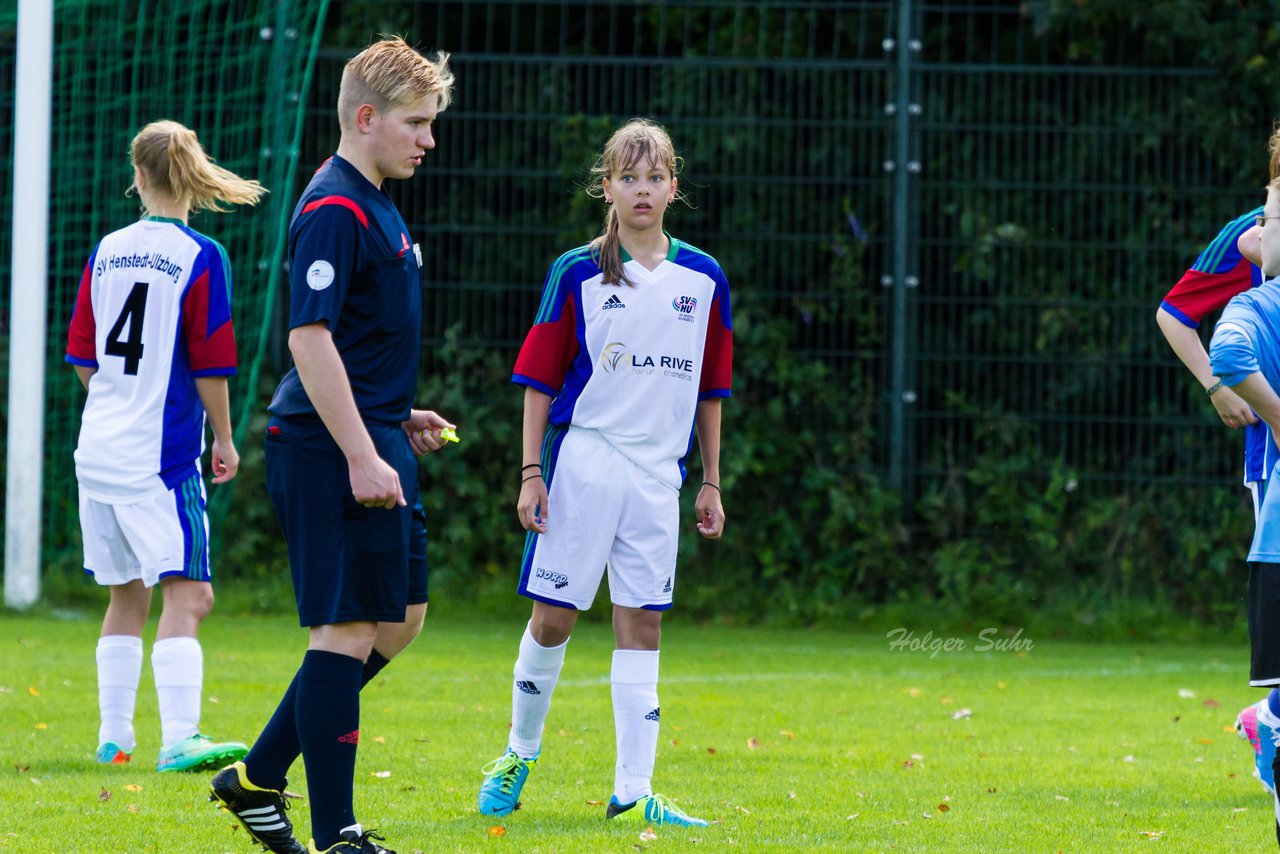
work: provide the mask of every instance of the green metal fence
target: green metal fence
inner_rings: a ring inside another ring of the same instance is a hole
[[[807,360],[857,417],[823,399],[786,400],[785,419],[812,427],[837,468],[879,476],[911,499],[1015,446],[1031,449],[1030,477],[1062,465],[1085,490],[1119,490],[1136,483],[1227,485],[1238,472],[1239,437],[1221,430],[1159,336],[1152,318],[1160,298],[1225,220],[1259,203],[1270,115],[1233,105],[1230,152],[1182,113],[1189,103],[1202,110],[1214,68],[1187,63],[1176,46],[1120,31],[1087,59],[1071,54],[1073,27],[1030,4],[752,0],[579,0],[575,2],[364,2],[332,0],[312,56],[307,18],[325,3],[220,5],[234,39],[206,47],[191,116],[207,125],[240,115],[248,151],[225,151],[230,165],[261,176],[282,150],[298,159],[291,183],[275,171],[273,203],[287,210],[298,185],[337,144],[333,105],[343,61],[382,32],[404,32],[423,48],[451,50],[459,87],[423,176],[393,189],[427,258],[427,370],[449,370],[438,358],[443,343],[511,356],[535,308],[544,268],[558,252],[595,234],[598,213],[575,187],[610,128],[631,115],[651,116],[668,125],[686,161],[684,182],[697,207],[673,213],[670,230],[716,254],[729,274],[738,310],[785,323],[787,351]],[[150,41],[161,20],[153,3],[149,25],[113,4],[59,4],[54,181],[93,174],[95,187],[115,188],[127,133],[159,108],[141,98]],[[55,240],[68,251],[51,265],[49,381],[71,383],[60,356],[77,264],[95,236],[129,212],[103,188],[86,195],[64,183],[55,201]],[[67,477],[79,402],[73,391],[50,395],[46,542],[61,549],[74,540],[74,480]],[[243,258],[245,286],[271,302],[255,310],[277,331],[284,317],[271,247],[283,224],[275,207]],[[787,385],[752,353],[738,351],[744,406],[786,396]],[[115,58],[104,56],[95,11],[130,28],[132,46]],[[0,89],[13,83],[13,21],[0,12]],[[285,357],[278,336],[241,357],[272,377]],[[0,98],[0,161],[11,162],[13,119]],[[241,418],[265,404],[259,387],[240,383]],[[1229,11],[1243,28],[1262,25],[1267,9]],[[0,296],[0,350],[7,354],[8,288]],[[93,126],[106,113],[129,117],[106,135]],[[0,228],[0,278],[8,279],[8,231]],[[295,152],[290,133],[294,98],[304,110]],[[0,203],[11,206],[8,168],[0,176]],[[285,67],[287,86],[264,85]],[[99,81],[97,89],[75,88],[71,79]],[[273,47],[268,31],[293,47]]]

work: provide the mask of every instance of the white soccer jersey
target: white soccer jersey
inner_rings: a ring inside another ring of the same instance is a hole
[[[231,320],[231,273],[225,252],[218,243],[173,219],[147,218],[104,237],[90,257],[82,277],[69,332],[66,361],[97,369],[90,381],[75,458],[77,476],[83,494],[101,503],[132,504],[170,489],[197,472],[204,443],[204,411],[195,387],[195,377],[235,374],[236,364],[234,337]]]
[[[682,461],[691,449],[698,400],[730,395],[732,335],[729,289],[723,273],[714,258],[672,237],[668,258],[652,271],[624,256],[625,270],[635,287],[603,284],[603,276],[586,246],[558,258],[547,277],[539,312],[517,359],[513,380],[554,396],[550,414],[549,444],[554,457],[558,439],[569,425],[597,431],[630,460],[676,490],[685,478]]]

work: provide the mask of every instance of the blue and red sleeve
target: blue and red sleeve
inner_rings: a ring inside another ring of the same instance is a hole
[[[96,250],[88,260],[82,275],[70,324],[65,359],[68,363],[85,367],[98,368],[96,348],[96,326],[92,304],[92,270],[96,256]]]
[[[580,350],[575,279],[557,265],[547,276],[537,317],[526,337],[517,358],[511,381],[534,388],[553,397],[563,388],[567,372]]]
[[[1254,225],[1254,218],[1262,212],[1260,208],[1241,216],[1226,225],[1163,299],[1161,307],[1188,327],[1197,328],[1206,315],[1222,308],[1236,295],[1262,282],[1261,271],[1240,254],[1237,244],[1241,235]]]
[[[231,273],[228,261],[220,245],[204,246],[199,261],[184,297],[181,312],[183,336],[186,345],[191,373],[195,377],[232,375],[236,373],[237,362],[235,342],[231,313]]]
[[[699,400],[731,396],[732,382],[732,361],[733,341],[730,296],[727,282],[721,273],[718,279],[707,330],[703,356],[703,365],[699,388]]]

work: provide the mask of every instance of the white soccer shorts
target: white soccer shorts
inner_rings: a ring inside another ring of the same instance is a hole
[[[590,609],[607,565],[611,601],[625,607],[665,610],[671,606],[675,579],[679,517],[678,492],[637,466],[594,431],[570,428],[558,450],[550,486],[547,534],[534,536],[534,548],[527,551],[518,592],[537,600],[581,610]]]
[[[205,490],[200,475],[194,475],[170,491],[135,504],[107,504],[87,497],[82,490],[79,496],[79,511],[84,544],[84,568],[99,585],[114,586],[141,579],[148,588],[155,586],[163,577],[178,576],[199,581],[211,581],[208,556],[208,523],[205,511]]]

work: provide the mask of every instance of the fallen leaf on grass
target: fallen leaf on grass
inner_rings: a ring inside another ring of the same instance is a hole
[[[794,799],[797,797],[797,793],[794,791],[789,791],[788,794],[788,798],[790,799]]]
[[[912,687],[904,689],[904,693],[908,694],[910,697],[917,698],[921,696],[923,692],[920,688]]]
[[[1067,796],[1057,795],[1056,794],[1055,799],[1061,801],[1068,801],[1071,799]]]
[[[1202,701],[1202,706],[1212,708],[1220,708],[1221,704],[1215,699],[1211,698],[1208,698]]]
[[[37,687],[33,686],[29,686],[28,691],[29,696],[40,696],[40,693]]]
[[[1204,738],[1199,739],[1199,743],[1203,745],[1210,745],[1214,743],[1212,739]]]
[[[31,766],[29,764],[20,766],[21,765],[14,764],[14,769],[19,773],[25,773],[29,770]]]
[[[99,802],[106,802],[111,799],[112,793],[104,787],[103,789],[102,787],[98,797]]]
[[[387,778],[391,777],[391,771],[385,770],[381,771],[372,772],[371,776],[378,778]]]
[[[750,750],[756,750],[761,746],[761,742],[757,738],[753,737],[748,739],[747,745]]]
[[[1195,692],[1189,689],[1182,688],[1184,689],[1179,689],[1177,693],[1180,698],[1186,699],[1193,698],[1196,696]]]
[[[949,696],[943,696],[939,701],[944,705],[950,705],[954,704],[954,699]]]
[[[134,814],[138,813],[138,809],[137,805],[130,804],[125,807],[126,812]]]
[[[970,709],[966,708],[962,708],[952,713],[951,717],[954,721],[971,717],[972,713]]]
[[[669,743],[673,746],[677,746],[679,745],[679,741],[680,740],[672,738]]]
[[[29,779],[31,783],[38,785],[42,785],[43,782],[40,778],[31,777],[27,779]]]
[[[789,740],[795,740],[796,736],[794,732],[784,729],[779,731],[779,735],[783,736]]]
[[[740,805],[735,805],[735,809],[741,812],[745,815],[750,815],[750,811]]]
[[[987,793],[997,793],[997,788],[993,787],[989,787],[986,789]]]
[[[50,727],[46,722],[40,722],[36,723],[34,728],[41,731],[46,730]]]
[[[604,805],[604,800],[587,800],[585,804],[592,806],[597,806]]]
[[[657,839],[657,835],[652,827],[647,827],[644,831],[639,834],[639,839],[644,842],[650,842]]]
[[[488,834],[492,837],[499,837],[505,835],[506,831],[505,827],[496,825],[488,828]]]
[[[136,784],[128,784],[124,786],[124,790],[131,792],[139,792],[143,790],[143,786]]]
[[[1234,726],[1228,724],[1222,726],[1222,731],[1226,733],[1234,733],[1235,731]]]
[[[946,803],[940,803],[937,807],[937,812],[947,812],[950,810],[950,806]]]
[[[924,811],[921,815],[922,818],[927,819],[931,819],[932,815]]]
[[[219,704],[220,702],[219,698],[215,696],[210,696],[206,698],[209,703],[215,704]]]
[[[854,820],[858,818],[860,814],[855,813],[850,815],[846,817],[846,820]]]
[[[1165,835],[1165,831],[1139,831],[1139,835],[1153,839],[1160,839]]]
[[[1231,809],[1233,813],[1239,813],[1248,811],[1248,808],[1240,807]]]
[[[717,752],[715,748],[711,747],[708,747],[707,750],[708,754],[714,755]]]
[[[910,760],[903,760],[903,767],[908,768],[914,767],[914,762]]]

